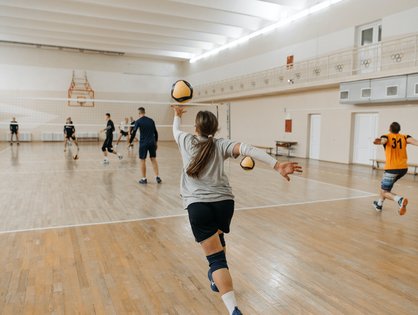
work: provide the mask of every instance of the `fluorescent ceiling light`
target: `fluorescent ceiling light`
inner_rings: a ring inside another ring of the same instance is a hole
[[[206,52],[197,56],[192,57],[188,62],[193,63],[199,60],[216,54],[222,51],[236,46],[248,41],[249,40],[260,35],[265,34],[281,27],[295,21],[314,13],[318,12],[327,8],[344,0],[325,0],[313,6],[303,10],[293,15],[283,19],[273,24],[256,31],[240,38],[227,43],[212,50]]]

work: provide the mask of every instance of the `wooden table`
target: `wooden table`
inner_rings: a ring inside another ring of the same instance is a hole
[[[290,157],[290,151],[292,146],[297,145],[298,142],[290,141],[284,141],[276,140],[276,156],[279,156],[279,147],[283,148],[287,148],[288,150],[288,152],[287,156]]]

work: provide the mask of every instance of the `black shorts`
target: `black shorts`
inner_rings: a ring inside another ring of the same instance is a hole
[[[11,134],[16,134],[17,136],[18,131],[16,130],[11,130]]]
[[[107,135],[102,147],[102,151],[105,152],[106,150],[111,153],[113,152],[113,144],[112,146],[113,138],[113,134],[109,135]]]
[[[139,149],[139,158],[143,160],[144,159],[146,159],[147,155],[148,151],[151,159],[156,157],[156,145],[155,143],[141,144],[140,142]]]
[[[121,135],[125,137],[128,136],[128,132],[121,130],[120,131]]]
[[[190,204],[187,209],[191,226],[196,242],[201,242],[209,238],[220,230],[225,233],[229,233],[230,229],[230,225],[234,211],[234,200],[228,199],[230,200],[226,200],[215,202],[199,202]]]
[[[66,133],[65,138],[71,140],[69,139],[75,140],[76,140],[76,139],[75,135],[71,135],[67,134]]]

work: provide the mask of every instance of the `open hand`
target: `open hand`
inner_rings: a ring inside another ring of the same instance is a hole
[[[174,111],[176,116],[181,117],[182,117],[183,114],[187,112],[185,107],[180,105],[172,105],[172,107]]]
[[[275,170],[279,172],[287,181],[290,181],[290,177],[287,175],[294,174],[295,172],[300,173],[302,172],[302,167],[296,162],[285,162],[281,163],[277,162],[275,166]]]

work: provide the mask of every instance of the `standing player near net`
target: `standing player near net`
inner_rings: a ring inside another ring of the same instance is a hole
[[[399,134],[401,127],[399,123],[393,122],[389,129],[390,133],[382,136],[374,140],[374,145],[383,145],[386,157],[385,170],[381,183],[380,200],[372,202],[374,207],[375,207],[376,211],[381,212],[383,208],[383,203],[385,199],[393,200],[399,204],[399,214],[403,216],[406,212],[406,207],[408,203],[408,199],[397,195],[391,192],[392,189],[395,183],[406,174],[408,170],[407,151],[407,144],[418,146],[418,140],[415,139],[408,135]]]
[[[128,150],[132,150],[133,148],[133,142],[136,136],[137,135],[133,133],[135,125],[135,121],[136,122],[132,116],[130,118],[129,135],[129,141]]]
[[[133,137],[131,137],[132,141],[138,129],[140,130],[139,141],[139,150],[140,168],[142,177],[139,181],[140,184],[147,184],[146,171],[146,160],[147,154],[149,151],[150,158],[156,179],[156,181],[159,185],[162,181],[159,176],[159,172],[158,163],[156,159],[156,155],[158,138],[158,133],[155,124],[154,120],[146,116],[145,115],[145,109],[142,107],[138,108],[139,115],[139,119],[135,123],[133,131]]]
[[[127,141],[129,142],[130,139],[128,135],[129,124],[129,120],[128,117],[125,117],[125,120],[121,122],[118,128],[120,133],[118,137],[117,142],[115,146],[115,150],[116,149],[122,137],[126,137]]]
[[[73,142],[76,146],[77,150],[76,153],[73,158],[76,159],[78,159],[79,146],[75,135],[75,128],[70,116],[66,119],[66,123],[64,126],[64,130],[63,128],[64,134],[64,152],[66,152],[68,142]]]
[[[113,138],[113,133],[115,130],[114,124],[112,120],[111,121],[111,117],[110,113],[106,113],[105,116],[107,127],[100,131],[106,133],[106,137],[104,142],[102,146],[102,151],[104,155],[104,159],[103,164],[109,164],[109,160],[107,156],[107,152],[117,155],[120,160],[124,157],[113,150],[113,144],[112,146]]]
[[[288,162],[281,163],[263,151],[248,145],[225,139],[218,139],[214,137],[218,130],[218,120],[212,112],[206,111],[199,111],[195,120],[195,135],[180,131],[181,117],[185,112],[184,107],[173,106],[175,114],[173,125],[173,132],[175,140],[178,144],[183,161],[183,167],[181,179],[181,194],[185,207],[188,211],[189,219],[195,239],[201,245],[209,264],[208,277],[210,281],[212,290],[221,294],[222,299],[230,314],[235,315],[243,314],[238,308],[233,289],[232,279],[229,270],[225,253],[225,244],[224,233],[229,233],[231,220],[234,212],[234,197],[224,167],[224,162],[229,158],[236,158],[240,155],[250,156],[268,165],[288,180],[290,180],[288,175],[297,172],[301,172],[302,168],[296,163]]]
[[[20,144],[19,141],[19,127],[18,122],[17,122],[15,117],[13,117],[12,121],[10,123],[10,132],[11,136],[10,141],[10,145],[13,145],[13,136],[14,134],[18,145]]]

